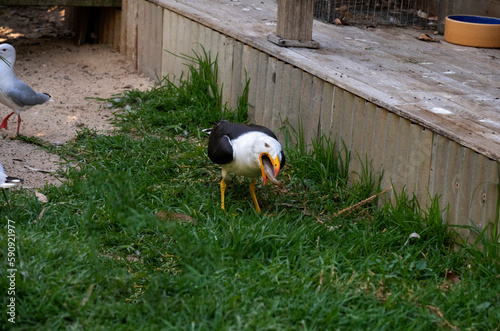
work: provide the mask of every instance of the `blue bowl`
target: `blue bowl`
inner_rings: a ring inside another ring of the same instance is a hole
[[[481,16],[461,15],[451,15],[447,18],[457,21],[469,23],[484,24],[500,24],[500,18],[486,17]]]

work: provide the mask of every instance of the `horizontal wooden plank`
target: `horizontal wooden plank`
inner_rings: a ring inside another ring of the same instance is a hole
[[[0,0],[0,6],[64,6],[87,7],[122,7],[122,0]]]

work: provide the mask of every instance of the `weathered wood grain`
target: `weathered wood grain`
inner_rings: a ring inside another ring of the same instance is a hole
[[[233,84],[235,83],[233,77],[235,74],[239,79],[240,68],[233,68],[233,61],[240,61],[241,59],[235,59],[234,54],[234,50],[237,43],[233,38],[227,38],[220,34],[216,34],[218,39],[212,40],[212,48],[211,48],[213,59],[217,54],[218,60],[220,83],[223,89],[222,94],[224,102],[227,102],[227,106],[230,108],[234,106],[233,102],[234,98],[232,89],[234,88]]]
[[[393,185],[400,186],[396,181],[397,158],[395,153],[397,146],[399,134],[399,116],[393,113],[389,112],[387,116],[387,121],[385,127],[385,133],[383,155],[383,160],[381,166],[384,171],[384,175],[382,181],[382,187],[387,188]],[[393,198],[395,193],[401,193],[399,186],[397,192],[394,188],[389,195]]]
[[[276,69],[278,60],[274,57],[270,57],[268,61],[268,66],[266,74],[266,87],[264,95],[264,102],[262,111],[263,113],[262,120],[262,124],[269,127],[272,122],[272,120],[274,113],[274,99],[276,83]]]
[[[330,131],[332,140],[340,142],[342,138],[341,134],[342,130],[342,118],[344,109],[343,104],[346,99],[344,96],[347,92],[337,86],[334,86],[333,97],[333,103],[331,119],[331,127]],[[351,96],[354,98],[354,95]]]
[[[289,96],[283,94],[283,87],[284,81],[283,77],[285,64],[283,61],[277,61],[276,66],[274,79],[275,83],[273,100],[273,104],[272,117],[270,122],[270,126],[275,129],[280,128],[282,123],[281,122],[283,112],[282,105],[282,99]]]
[[[126,0],[128,5],[126,14],[127,18],[126,41],[126,54],[129,59],[134,65],[137,70],[137,38],[138,16],[138,4],[140,0]]]
[[[312,40],[313,16],[313,0],[302,0],[298,1],[294,0],[278,0],[277,17],[277,25],[276,32],[277,36],[285,39],[301,41],[308,41]]]
[[[302,83],[303,71],[297,68],[291,67],[291,73],[290,98],[290,106],[288,110],[287,117],[288,121],[291,130],[295,129],[298,133],[299,124],[303,124],[302,120],[299,116],[301,107],[301,97]]]
[[[311,128],[314,124],[310,119],[310,112],[313,102],[312,92],[313,90],[313,76],[305,71],[302,75],[302,81],[299,92],[300,96],[300,108],[298,116],[301,121],[301,124],[303,128],[303,138],[307,144],[311,142],[312,135]]]
[[[245,44],[243,48],[242,61],[242,70],[244,70],[249,81],[249,92],[248,101],[249,105],[248,110],[249,119],[255,121],[255,109],[257,92],[258,74],[258,65],[259,51]],[[244,76],[242,73],[242,77]]]
[[[139,72],[151,77],[156,81],[160,80],[162,71],[161,66],[162,61],[163,37],[164,26],[163,23],[163,9],[154,4],[144,1],[140,1],[138,8],[138,21],[137,60]]]
[[[372,134],[371,144],[371,150],[369,154],[373,162],[374,172],[380,172],[383,170],[382,166],[383,162],[384,150],[384,143],[386,131],[385,130],[387,120],[388,112],[384,109],[376,107],[375,111],[374,126],[374,130]]]
[[[261,51],[259,54],[258,70],[257,83],[258,88],[257,91],[255,106],[259,111],[255,113],[255,122],[258,124],[264,125],[263,120],[264,114],[265,100],[267,85],[267,75],[269,56]]]
[[[312,96],[312,103],[309,111],[307,116],[309,117],[308,122],[309,122],[308,127],[310,131],[310,135],[307,141],[311,141],[313,139],[318,139],[320,134],[319,127],[320,129],[320,117],[321,109],[323,98],[322,91],[323,93],[323,86],[325,83],[324,81],[314,76],[313,75]]]
[[[231,64],[233,74],[231,80],[231,94],[229,104],[231,109],[234,110],[237,108],[237,103],[238,99],[242,94],[243,89],[244,85],[242,83],[242,71],[243,65],[242,61],[243,43],[235,41],[233,49],[233,58]]]
[[[292,110],[292,75],[295,69],[289,64],[284,64],[283,69],[283,74],[281,90],[282,94],[281,103],[279,116],[280,116],[282,121],[286,123],[290,114]]]
[[[324,134],[327,138],[332,136],[331,130],[332,124],[332,119],[334,100],[333,101],[334,95],[334,85],[330,83],[326,82],[323,84],[322,101],[320,115],[320,132]]]

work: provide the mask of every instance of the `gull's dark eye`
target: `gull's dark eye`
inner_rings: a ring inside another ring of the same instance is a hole
[[[265,147],[268,148],[269,148],[269,146],[266,142],[265,144]]]

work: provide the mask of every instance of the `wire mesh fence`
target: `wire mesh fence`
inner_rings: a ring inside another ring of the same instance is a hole
[[[314,0],[314,17],[329,23],[355,25],[364,25],[373,26],[382,25],[405,26],[413,26],[425,28],[431,28],[436,26],[438,9],[439,9],[439,0]]]

